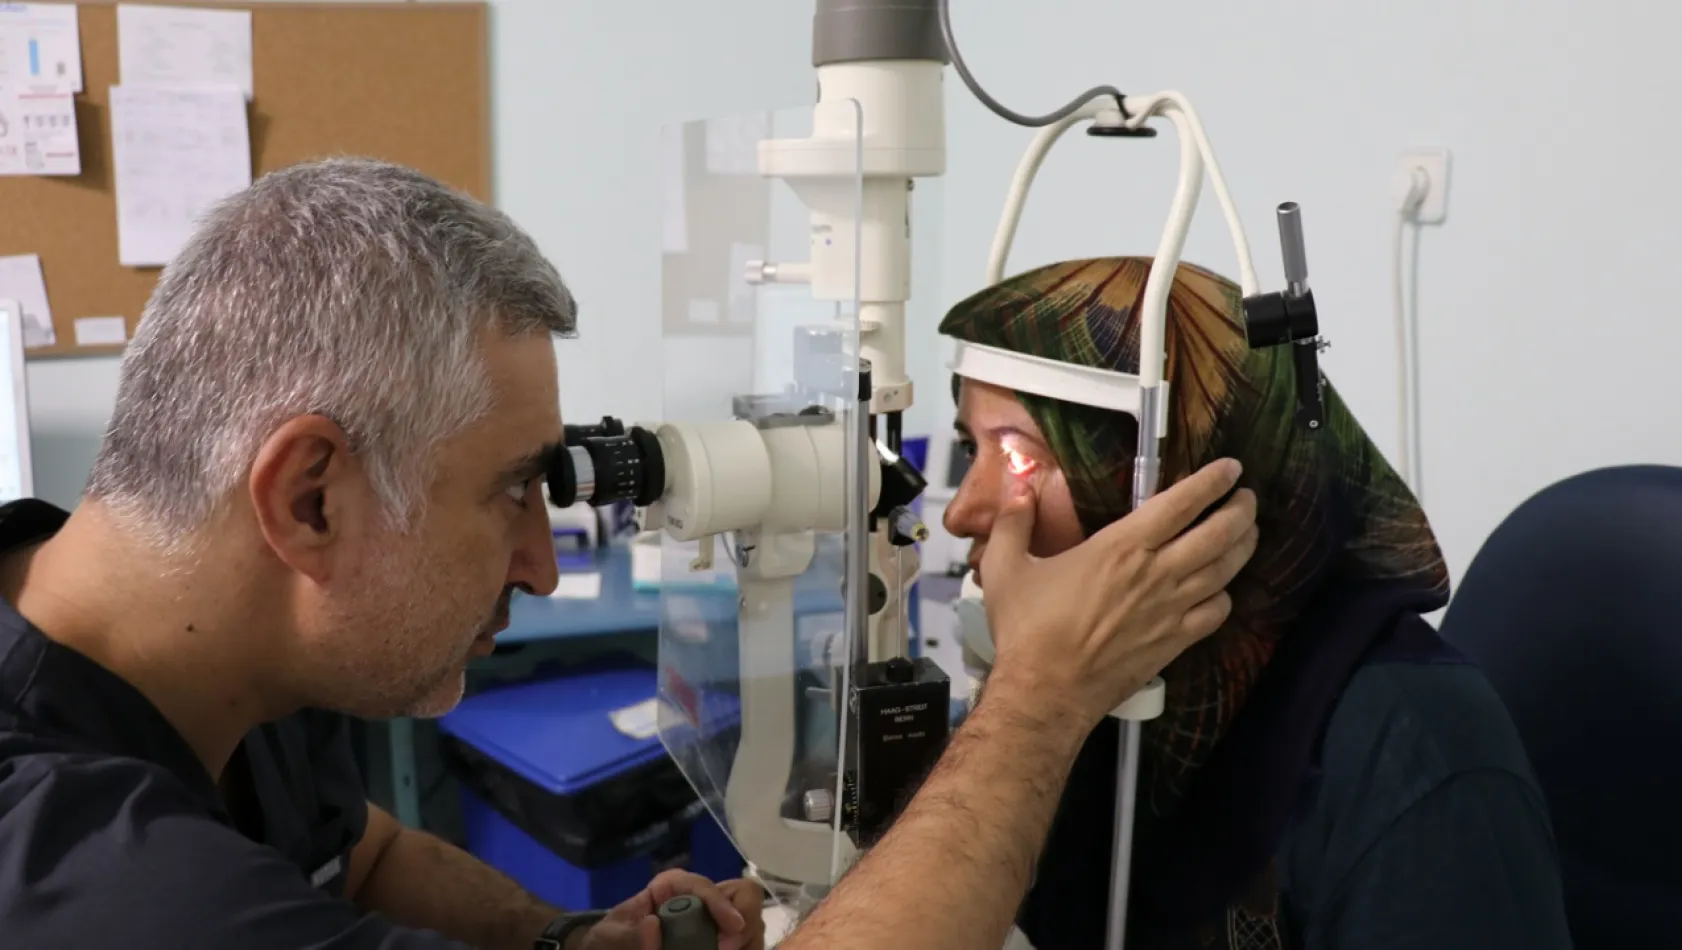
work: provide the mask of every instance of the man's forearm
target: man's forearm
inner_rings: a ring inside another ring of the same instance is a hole
[[[785,950],[871,950],[891,946],[917,947],[921,950],[986,950],[1002,946],[1025,895],[1071,767],[1086,733],[1039,711],[1025,690],[995,681],[955,737],[938,765],[887,835],[859,863],[784,946]]]
[[[374,862],[353,897],[357,905],[406,927],[432,930],[481,950],[531,950],[545,927],[560,911],[542,903],[513,881],[462,850],[431,835],[404,828],[391,837]]]

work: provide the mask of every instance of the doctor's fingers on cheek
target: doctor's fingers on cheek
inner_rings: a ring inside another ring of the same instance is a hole
[[[1002,480],[1000,491],[1001,510],[1013,508],[1019,506],[1036,504],[1044,489],[1048,475],[1043,470],[1037,469],[1023,474],[1007,473]]]

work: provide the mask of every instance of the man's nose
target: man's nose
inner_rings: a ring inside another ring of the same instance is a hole
[[[549,596],[558,586],[558,567],[553,538],[545,506],[536,505],[521,522],[507,581],[509,585],[523,587],[531,593],[541,596]]]

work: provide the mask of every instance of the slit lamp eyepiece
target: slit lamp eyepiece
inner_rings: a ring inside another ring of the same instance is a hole
[[[600,423],[591,425],[569,425],[564,427],[564,446],[554,454],[547,467],[546,477],[551,503],[565,509],[582,500],[594,506],[604,506],[627,499],[639,507],[645,507],[659,500],[665,489],[665,468],[663,454],[656,435],[641,427],[626,428],[621,420],[604,416]]]

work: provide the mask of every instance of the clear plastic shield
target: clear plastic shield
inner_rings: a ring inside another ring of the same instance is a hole
[[[872,456],[859,391],[858,249],[864,182],[861,172],[861,116],[856,101],[846,100],[797,109],[687,123],[664,130],[663,309],[664,420],[658,428],[667,466],[668,493],[648,527],[660,530],[662,623],[659,635],[659,729],[664,746],[774,897],[798,907],[826,891],[855,858],[849,837],[840,830],[848,663],[864,605],[849,603],[845,583],[858,569],[845,542],[850,529],[863,531]]]

